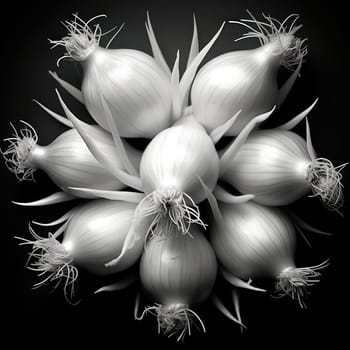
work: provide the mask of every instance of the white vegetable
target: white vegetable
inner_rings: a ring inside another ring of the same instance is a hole
[[[216,258],[212,248],[197,226],[192,226],[191,231],[192,239],[174,231],[163,236],[155,237],[148,242],[142,256],[140,266],[140,277],[143,288],[152,296],[156,304],[145,309],[139,320],[148,312],[157,316],[158,329],[168,336],[177,335],[180,341],[187,333],[191,334],[191,323],[198,321],[205,332],[204,325],[197,314],[191,310],[190,306],[203,302],[210,294],[216,278],[217,268]]]
[[[43,146],[38,145],[38,137],[36,132],[32,126],[25,122],[21,122],[26,126],[18,131],[12,125],[14,132],[13,136],[4,140],[9,142],[9,146],[7,150],[1,153],[5,158],[5,163],[9,170],[15,174],[18,180],[28,180],[33,179],[33,174],[38,168],[47,173],[54,183],[63,190],[75,196],[87,198],[94,198],[96,197],[70,188],[71,187],[89,187],[87,188],[117,190],[126,186],[121,182],[100,164],[91,153],[78,133],[75,129],[71,129],[62,133],[52,142],[49,145]],[[111,135],[107,132],[98,126],[91,126],[93,136],[101,151],[109,155],[110,159],[114,161],[116,167],[123,168],[119,153],[117,152]],[[137,169],[140,158],[140,153],[125,143],[124,145],[133,164]]]
[[[154,58],[138,50],[126,49],[111,49],[99,47],[100,41],[103,34],[99,25],[95,25],[94,30],[89,27],[90,22],[99,16],[85,22],[74,14],[74,20],[64,22],[68,32],[67,36],[58,41],[50,40],[56,46],[60,45],[65,47],[66,53],[59,61],[64,58],[69,58],[81,62],[83,70],[83,79],[81,89],[84,102],[89,112],[99,125],[108,130],[112,129],[106,117],[100,96],[102,95],[108,106],[118,127],[120,135],[126,137],[152,137],[162,130],[170,125],[171,117],[171,102],[170,77],[157,62]]]
[[[232,185],[243,194],[253,194],[257,202],[267,205],[286,205],[300,198],[312,190],[312,195],[320,198],[329,209],[337,211],[343,204],[343,197],[341,180],[342,176],[340,172],[346,164],[335,167],[327,158],[316,158],[311,142],[309,129],[307,123],[307,141],[295,133],[288,130],[283,130],[283,127],[272,130],[257,130],[252,133],[237,153],[233,161],[227,164],[227,169],[223,170],[221,178]]]
[[[217,257],[225,271],[223,275],[227,280],[237,286],[233,278],[239,278],[247,280],[252,280],[264,278],[276,278],[275,291],[278,296],[287,295],[298,301],[301,307],[305,307],[305,300],[309,287],[319,281],[320,274],[319,270],[327,265],[328,261],[316,266],[301,268],[295,266],[294,258],[296,242],[296,235],[294,227],[290,219],[280,209],[264,206],[250,201],[245,203],[235,204],[220,203],[220,209],[223,219],[219,222],[215,222],[211,230],[211,242]]]
[[[133,265],[140,257],[143,247],[143,241],[139,242],[132,247],[123,262],[111,268],[107,268],[105,264],[121,251],[124,241],[133,221],[134,213],[137,204],[120,201],[113,201],[102,199],[98,199],[79,206],[75,208],[61,218],[50,224],[39,224],[43,226],[51,226],[66,222],[54,234],[50,233],[46,239],[36,234],[32,228],[30,230],[35,240],[21,239],[23,244],[32,245],[33,249],[30,255],[30,261],[29,268],[38,272],[43,279],[34,286],[38,287],[43,286],[48,282],[53,283],[57,286],[62,283],[65,296],[69,301],[74,296],[75,284],[78,277],[78,269],[83,269],[96,275],[109,275],[126,269]],[[65,233],[61,242],[56,238],[63,232]]]
[[[202,126],[190,115],[182,119],[173,126],[159,133],[148,145],[143,154],[140,165],[140,175],[142,180],[144,191],[147,195],[140,205],[145,205],[150,214],[155,215],[155,225],[166,215],[182,233],[187,233],[191,223],[203,224],[200,218],[199,211],[196,204],[204,200],[206,195],[198,179],[199,177],[212,191],[215,186],[218,178],[219,160],[214,144]]]
[[[252,15],[252,20],[242,20],[242,22],[234,22],[248,27],[251,31],[240,38],[257,38],[261,44],[260,48],[248,50],[237,50],[217,56],[206,64],[198,73],[193,83],[191,94],[191,98],[194,116],[209,132],[226,122],[233,114],[240,110],[242,111],[236,122],[225,135],[236,136],[252,118],[271,109],[275,105],[279,106],[288,93],[298,76],[303,58],[306,53],[306,49],[303,45],[305,40],[301,40],[294,35],[301,26],[295,26],[297,15],[291,15],[281,23],[269,16],[265,16],[266,22],[257,21]],[[281,65],[290,68],[298,66],[283,87],[279,91],[277,83],[277,73]],[[253,28],[254,23],[258,29]]]

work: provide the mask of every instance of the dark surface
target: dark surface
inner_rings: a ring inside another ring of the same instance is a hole
[[[147,8],[150,12],[155,33],[169,63],[173,64],[177,48],[182,54],[182,69],[185,61],[192,35],[192,12],[196,13],[201,46],[205,44],[217,30],[222,21],[246,17],[246,8],[258,15],[263,11],[281,20],[291,13],[300,13],[303,25],[300,34],[308,38],[309,53],[300,78],[286,102],[271,122],[285,121],[309,105],[317,96],[321,99],[310,116],[312,136],[317,153],[332,160],[335,165],[349,161],[348,110],[348,88],[342,83],[349,81],[347,42],[349,33],[340,16],[344,9],[333,1],[263,1],[240,1],[188,1],[164,2],[97,1],[87,5],[85,1],[72,1],[64,5],[59,2],[35,2],[35,7],[28,3],[6,10],[12,22],[3,34],[3,70],[5,91],[1,121],[1,138],[9,137],[9,122],[24,119],[35,127],[39,135],[39,144],[49,144],[64,128],[41,111],[31,100],[36,98],[54,110],[61,113],[54,91],[57,85],[48,74],[48,70],[56,70],[60,76],[79,86],[80,70],[77,64],[67,61],[56,67],[56,60],[63,51],[59,49],[51,50],[47,38],[60,38],[65,32],[60,22],[71,18],[71,14],[77,12],[84,20],[103,12],[109,17],[101,22],[104,29],[126,22],[126,26],[111,47],[134,48],[150,52],[144,25]],[[133,306],[136,288],[117,293],[93,295],[94,288],[101,286],[103,282],[82,276],[81,287],[83,301],[75,308],[67,303],[60,292],[49,293],[49,288],[31,289],[37,277],[24,267],[27,257],[27,247],[19,247],[14,235],[29,237],[27,225],[30,220],[46,221],[58,217],[74,204],[37,208],[16,207],[10,200],[30,201],[52,193],[56,188],[43,173],[36,173],[36,183],[18,182],[1,163],[0,167],[3,190],[1,198],[3,251],[5,255],[3,271],[2,288],[8,295],[3,299],[2,318],[7,327],[2,331],[16,343],[20,342],[28,347],[45,348],[55,344],[64,346],[100,344],[98,348],[119,348],[125,345],[167,347],[175,344],[175,340],[157,335],[156,320],[150,316],[139,322],[133,321]],[[348,308],[348,293],[344,284],[348,279],[348,247],[345,241],[349,230],[349,215],[347,207],[343,210],[344,218],[328,211],[315,199],[304,198],[290,207],[305,220],[321,229],[334,233],[332,238],[312,234],[308,236],[314,246],[310,251],[300,239],[296,261],[300,264],[316,264],[329,257],[332,263],[324,273],[321,283],[313,288],[307,310],[302,310],[290,300],[277,300],[247,292],[242,294],[242,312],[248,330],[241,334],[239,329],[207,303],[197,309],[207,327],[207,335],[196,332],[185,341],[188,346],[200,348],[207,344],[221,348],[248,348],[252,345],[271,348],[307,345],[315,349],[328,342],[339,343],[346,338],[346,327]],[[227,25],[222,35],[205,60],[232,49],[256,46],[256,41],[233,43],[242,32],[237,26]],[[72,109],[80,115],[84,115],[81,106],[66,94],[62,94]],[[344,170],[346,205],[349,197],[349,170]],[[220,292],[230,305],[227,284],[218,284]],[[304,136],[304,123],[295,130]]]

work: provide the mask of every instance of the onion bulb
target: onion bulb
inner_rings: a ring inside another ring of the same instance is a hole
[[[276,206],[290,204],[312,190],[312,196],[318,196],[328,208],[337,211],[343,204],[343,197],[341,180],[342,176],[340,172],[344,168],[345,164],[335,167],[328,159],[316,157],[312,146],[309,130],[307,134],[307,141],[295,133],[288,130],[275,129],[271,130],[257,130],[251,133],[244,144],[240,148],[232,161],[220,177],[244,194],[251,194],[255,196],[254,200],[262,204]]]
[[[52,45],[65,47],[66,53],[61,59],[70,58],[81,63],[83,70],[83,77],[81,89],[84,104],[92,116],[99,125],[107,130],[111,130],[100,96],[102,95],[112,114],[121,136],[126,137],[140,137],[147,138],[152,137],[171,124],[171,99],[170,78],[154,58],[141,51],[129,49],[111,49],[100,47],[100,40],[103,34],[99,25],[95,25],[94,30],[89,27],[90,22],[101,16],[97,16],[85,22],[74,14],[74,20],[64,22],[69,34],[60,40],[51,40]]]
[[[198,178],[203,181],[210,190],[214,188],[218,179],[219,159],[212,140],[201,125],[194,118],[192,114],[183,118],[171,127],[161,132],[153,138],[146,148],[141,159],[140,168],[140,174],[144,191],[147,195],[139,205],[144,207],[148,215],[154,215],[154,224],[158,223],[164,217],[168,218],[177,228],[181,233],[188,233],[191,223],[203,224],[196,204],[204,200],[207,196]]]
[[[275,105],[279,106],[293,85],[301,67],[301,63],[306,52],[304,45],[305,40],[298,39],[295,34],[300,27],[294,25],[298,18],[295,14],[288,17],[281,23],[272,17],[265,16],[266,22],[257,21],[251,14],[252,19],[235,22],[246,26],[250,31],[241,38],[257,38],[262,46],[255,49],[247,50],[238,50],[219,55],[204,65],[198,73],[193,83],[191,94],[191,98],[194,115],[201,124],[210,132],[230,119],[232,115],[240,110],[242,111],[234,125],[225,133],[229,136],[236,136],[252,118],[271,109]],[[281,65],[289,68],[298,67],[279,91],[277,83],[277,74]]]
[[[65,297],[69,300],[74,297],[75,283],[78,277],[78,269],[83,269],[95,275],[109,275],[129,268],[139,259],[143,246],[142,240],[134,245],[122,262],[116,266],[107,268],[105,264],[121,251],[126,236],[132,224],[136,204],[120,201],[112,201],[104,199],[98,199],[79,206],[52,224],[39,224],[45,226],[65,222],[54,234],[50,233],[47,238],[40,237],[32,228],[29,229],[35,240],[20,239],[26,244],[32,245],[33,249],[30,255],[30,269],[38,272],[44,278],[34,286],[37,287],[43,286],[48,282],[55,283],[56,288],[62,282]],[[60,242],[57,238],[63,231],[64,235]]]
[[[251,201],[239,204],[232,204],[220,203],[220,209],[222,216],[222,220],[215,223],[212,228],[210,238],[218,260],[226,271],[236,277],[247,280],[251,279],[272,278],[276,279],[275,289],[276,295],[281,296],[287,295],[298,301],[301,307],[305,307],[305,298],[309,291],[309,287],[319,281],[320,274],[319,270],[328,265],[327,261],[317,266],[297,268],[294,262],[294,257],[296,242],[296,233],[292,222],[280,209],[265,206]]]
[[[153,306],[147,307],[139,319],[140,319],[148,312],[157,316],[158,330],[169,336],[176,335],[180,341],[187,333],[191,334],[191,323],[198,321],[205,332],[204,325],[197,314],[189,307],[203,302],[210,294],[216,278],[217,268],[216,258],[213,250],[197,225],[190,229],[192,238],[181,235],[174,231],[162,236],[155,237],[148,241],[140,262],[140,278],[142,286],[152,297],[157,303]]]
[[[38,169],[44,170],[56,185],[66,192],[78,197],[90,198],[94,196],[84,192],[74,190],[70,187],[85,187],[106,190],[117,190],[126,186],[117,179],[96,160],[77,131],[73,129],[68,130],[59,135],[53,142],[45,146],[38,145],[38,137],[34,128],[26,122],[21,122],[26,126],[18,131],[12,125],[14,132],[13,136],[4,140],[9,142],[9,146],[7,150],[1,153],[4,157],[7,168],[16,175],[18,180],[31,180],[35,171]],[[111,135],[101,128],[97,126],[92,126],[93,136],[101,151],[109,154],[119,168],[123,168],[121,160],[115,148],[113,140]],[[132,147],[125,143],[124,145],[133,164],[138,168],[140,156]]]

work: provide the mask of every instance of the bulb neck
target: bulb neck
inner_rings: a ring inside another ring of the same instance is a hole
[[[270,41],[261,46],[255,50],[255,57],[256,61],[262,65],[268,64],[273,68],[278,69],[282,63],[284,54],[287,52],[292,40],[293,36],[290,34],[281,34],[277,36],[270,39]]]
[[[45,147],[44,147],[37,144],[33,148],[31,152],[25,162],[26,167],[34,169],[41,168],[45,166],[46,160],[46,155],[47,151]]]

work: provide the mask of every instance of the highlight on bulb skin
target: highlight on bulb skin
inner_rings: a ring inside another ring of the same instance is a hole
[[[297,14],[291,14],[282,22],[268,15],[262,14],[265,21],[260,21],[255,18],[250,11],[247,11],[251,19],[243,19],[240,21],[230,21],[228,22],[242,25],[250,30],[234,41],[237,41],[248,38],[254,38],[258,39],[261,46],[263,46],[273,42],[278,44],[273,54],[281,56],[281,65],[291,70],[302,62],[304,57],[307,53],[307,48],[305,44],[307,39],[301,39],[295,36],[295,33],[300,29],[302,25],[295,25],[299,17]]]
[[[145,314],[149,313],[157,318],[158,328],[158,334],[162,333],[168,337],[177,336],[177,341],[184,340],[186,334],[191,335],[193,326],[197,328],[201,328],[205,334],[206,330],[204,324],[200,318],[197,313],[190,309],[188,305],[182,304],[181,303],[177,304],[164,305],[156,303],[155,305],[146,307],[145,309],[139,317],[135,316],[136,320],[142,320]]]
[[[34,288],[38,288],[48,284],[52,284],[54,289],[63,285],[63,290],[65,298],[70,304],[74,304],[72,301],[75,296],[77,277],[78,279],[78,269],[73,264],[73,260],[70,253],[57,239],[54,234],[49,233],[47,238],[41,237],[29,225],[29,230],[34,239],[35,240],[30,240],[20,237],[15,237],[22,241],[19,245],[32,245],[32,250],[29,254],[29,257],[26,264],[27,268],[38,273],[38,276],[43,278],[38,283],[34,284]]]
[[[322,263],[318,265],[309,267],[305,267],[299,268],[291,267],[284,269],[278,277],[275,286],[276,297],[281,297],[288,296],[297,301],[301,308],[306,308],[306,298],[310,293],[309,288],[315,284],[315,283],[320,282],[321,273],[318,271],[325,268],[329,265],[329,260],[327,260]]]
[[[342,180],[342,176],[341,172],[348,163],[345,163],[336,167],[327,159],[323,158],[316,158],[308,166],[306,172],[306,179],[311,185],[313,194],[309,197],[319,197],[329,210],[340,212],[338,211],[343,205],[344,201]]]
[[[18,131],[11,122],[10,124],[14,132],[12,136],[3,140],[9,143],[9,145],[6,151],[0,151],[5,160],[5,164],[9,171],[15,174],[16,178],[20,181],[27,180],[34,180],[33,175],[36,169],[33,165],[31,161],[32,152],[38,141],[38,136],[34,128],[28,123],[24,121],[20,121],[26,126]]]

